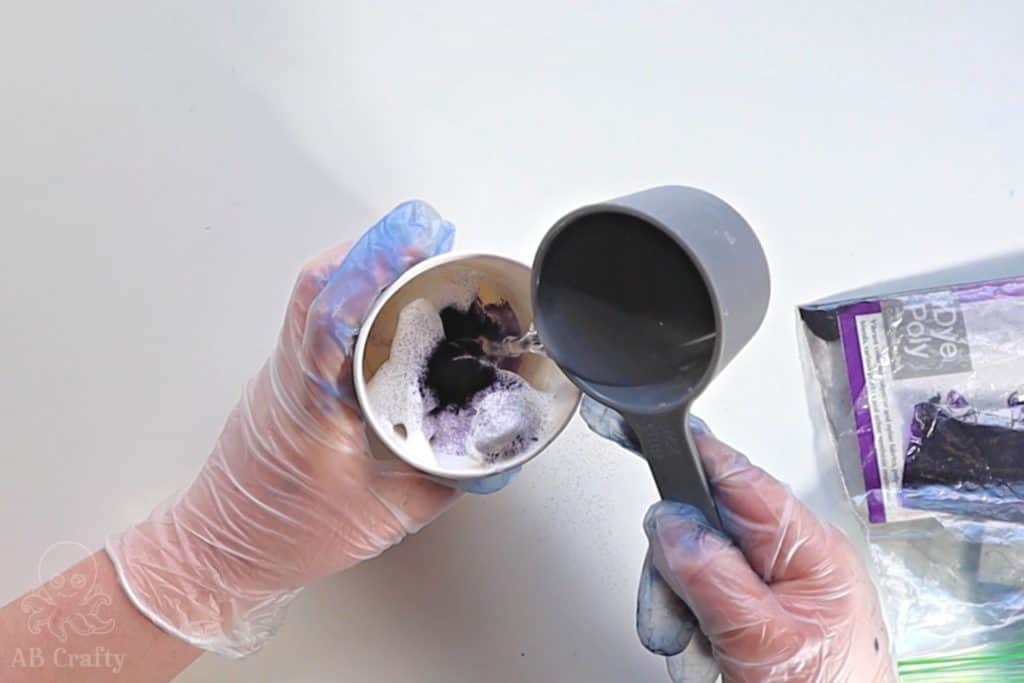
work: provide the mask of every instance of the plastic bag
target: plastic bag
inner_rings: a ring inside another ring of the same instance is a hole
[[[863,526],[902,675],[946,671],[955,680],[968,680],[967,675],[1017,675],[1024,667],[1024,399],[1024,277],[935,286],[935,277],[927,289],[876,288],[855,296],[839,296],[800,307],[799,337],[820,458],[837,466],[846,494]]]

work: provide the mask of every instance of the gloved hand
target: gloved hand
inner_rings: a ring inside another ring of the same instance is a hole
[[[277,346],[230,415],[209,459],[188,490],[157,508],[146,520],[109,539],[106,547],[125,590],[136,606],[160,627],[199,647],[230,656],[241,656],[259,649],[283,621],[286,606],[306,583],[375,556],[425,526],[453,503],[459,493],[452,485],[432,480],[394,459],[380,461],[370,456],[352,385],[351,355],[360,325],[376,297],[405,270],[423,259],[449,251],[454,237],[454,227],[423,202],[409,202],[396,207],[350,248],[330,249],[304,267],[293,290]],[[508,474],[474,483],[480,493],[498,489],[508,481]]]
[[[637,626],[642,643],[653,652],[669,657],[669,671],[674,681],[713,681],[718,671],[702,652],[708,645],[725,681],[849,681],[853,683],[895,680],[887,635],[874,586],[848,538],[840,530],[819,519],[784,486],[739,453],[715,439],[700,420],[690,424],[725,530],[716,531],[696,508],[680,503],[662,501],[651,507],[643,523],[650,544],[638,595]],[[586,398],[581,413],[592,430],[639,454],[638,440],[620,415]]]

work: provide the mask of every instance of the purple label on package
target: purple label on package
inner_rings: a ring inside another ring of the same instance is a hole
[[[980,416],[1004,407],[1023,396],[1024,378],[1024,278],[869,299],[841,307],[837,320],[845,363],[869,522],[880,523],[921,516],[917,502],[921,501],[920,486],[933,484],[927,478],[956,480],[960,467],[968,484],[972,471],[957,459],[930,459],[924,467],[919,458],[903,480],[908,453],[920,455],[920,423],[911,429],[915,417],[926,413],[921,406],[953,392],[978,409]],[[914,495],[904,495],[911,486],[918,488]],[[986,434],[971,434],[971,438],[985,438]],[[1024,453],[1020,468],[1024,474]]]
[[[874,434],[870,407],[867,401],[866,378],[860,343],[861,333],[858,329],[858,317],[865,316],[878,317],[882,309],[879,301],[866,301],[848,307],[842,310],[839,319],[840,333],[846,362],[854,421],[863,472],[869,518],[870,522],[885,522],[885,512],[881,497],[880,474],[874,443]]]

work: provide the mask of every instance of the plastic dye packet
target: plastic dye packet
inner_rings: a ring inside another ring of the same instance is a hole
[[[981,283],[854,302],[835,309],[850,393],[868,520],[873,523],[920,517],[911,510],[923,509],[1024,521],[1024,450],[1024,436],[1015,403],[1024,380],[1024,278],[994,283]]]
[[[846,493],[862,523],[898,657],[925,657],[1024,640],[1024,276],[965,283],[933,277],[926,288],[877,285],[854,295],[841,295],[799,308],[799,336],[820,462],[839,473]]]

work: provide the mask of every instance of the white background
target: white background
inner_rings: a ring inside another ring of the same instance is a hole
[[[457,246],[529,259],[542,234],[561,214],[579,205],[662,183],[694,184],[719,194],[743,213],[765,242],[774,277],[773,305],[761,334],[698,404],[710,424],[826,513],[841,509],[827,494],[813,457],[794,338],[793,305],[848,287],[1020,246],[1024,209],[1024,6],[1018,3],[801,3],[533,2],[70,2],[6,2],[0,10],[0,458],[0,603],[34,584],[38,559],[54,541],[71,540],[94,547],[185,484],[203,461],[225,415],[272,345],[293,276],[306,256],[358,232],[403,198],[424,197],[461,228]],[[634,590],[645,546],[639,521],[656,492],[643,464],[590,437],[578,424],[504,493],[466,500],[437,523],[378,560],[312,587],[296,602],[284,631],[259,655],[240,663],[206,657],[180,678],[184,681],[663,681],[663,663],[641,649],[633,633]]]

